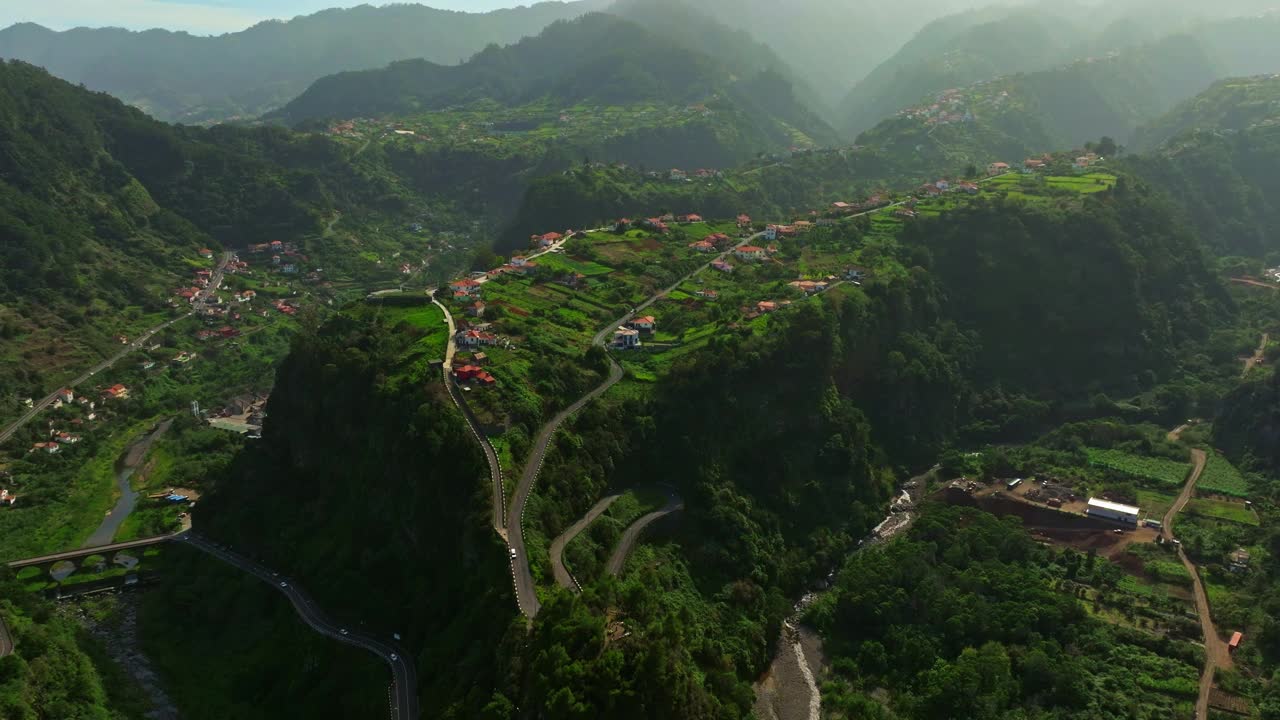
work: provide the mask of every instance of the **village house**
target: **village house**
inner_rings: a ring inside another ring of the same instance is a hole
[[[214,255],[213,251],[207,248],[203,248],[199,250],[199,255],[203,258],[207,259],[211,259]]]
[[[737,216],[737,227],[742,228],[746,228],[751,226],[752,220],[750,216],[745,214],[741,214]]]
[[[1010,167],[1007,163],[1001,162],[991,162],[987,168],[987,176],[994,176],[1009,172]]]
[[[1025,172],[1033,172],[1044,168],[1046,164],[1044,160],[1029,158],[1024,160],[1023,167]]]
[[[64,444],[76,444],[81,440],[80,436],[65,432],[56,432],[54,435],[55,440],[59,443]]]
[[[614,334],[614,344],[618,347],[626,349],[641,347],[641,343],[639,331],[634,329],[619,327]]]
[[[497,344],[497,336],[493,334],[472,329],[460,332],[455,339],[458,345],[466,347],[489,346],[493,346]]]
[[[756,304],[757,311],[760,313],[770,313],[776,311],[778,307],[778,303],[771,301],[761,301]]]
[[[252,290],[244,290],[244,291],[236,294],[236,300],[240,303],[251,302],[256,296],[256,292]]]
[[[671,169],[669,175],[669,179],[675,181],[686,181],[688,177],[685,171],[678,169]]]
[[[661,217],[657,218],[650,218],[646,219],[641,223],[644,228],[654,232],[662,233],[666,233],[669,228],[665,221]]]
[[[495,384],[496,380],[493,376],[482,368],[475,365],[466,365],[454,369],[454,375],[458,382],[465,382],[474,380],[484,385],[491,385]]]
[[[75,400],[74,392],[68,388],[61,388],[57,394],[58,398],[69,404]]]
[[[704,253],[712,252],[716,249],[714,244],[705,239],[703,240],[697,241],[688,245],[689,248],[697,252]]]
[[[718,299],[718,292],[714,290],[700,289],[695,292],[695,296],[701,298],[715,300],[713,299]]]
[[[869,273],[869,269],[859,266],[849,266],[845,272],[845,279],[854,282],[860,282],[866,278]]]
[[[734,270],[734,266],[727,262],[720,260],[716,260],[711,263],[712,268],[725,273],[732,273]]]
[[[469,278],[465,278],[450,283],[449,287],[455,294],[459,293],[468,296],[480,291],[481,283]]]
[[[124,384],[116,384],[102,391],[102,397],[105,399],[123,400],[129,398],[129,390]]]
[[[16,502],[18,496],[10,493],[8,489],[0,489],[0,506],[12,507]]]
[[[788,285],[807,294],[812,294],[824,291],[828,287],[826,282],[805,280],[799,280],[788,283]]]
[[[616,233],[623,233],[630,229],[632,223],[630,219],[626,218],[620,218],[613,224],[613,231]]]
[[[766,254],[765,249],[757,246],[749,245],[744,245],[734,250],[734,255],[739,258],[745,260],[757,260],[764,259]]]
[[[564,236],[560,233],[555,232],[552,232],[541,235],[535,235],[531,237],[534,245],[544,248],[552,245],[561,240]]]
[[[31,452],[34,452],[38,450],[42,450],[48,454],[57,454],[61,449],[57,442],[40,442],[33,444]]]
[[[914,210],[907,208],[899,208],[893,212],[896,217],[907,218],[914,218],[918,215]]]
[[[139,368],[144,371],[152,369],[156,366],[156,362],[152,360],[148,360],[140,363]]]
[[[679,217],[679,222],[688,224],[689,223],[696,223],[703,222],[703,217],[697,214],[690,213],[692,214],[683,215]]]
[[[627,324],[634,329],[649,332],[654,332],[656,325],[656,319],[652,316],[636,317]]]
[[[466,311],[468,315],[478,318],[483,317],[486,306],[482,300],[476,300],[473,304],[468,307]]]

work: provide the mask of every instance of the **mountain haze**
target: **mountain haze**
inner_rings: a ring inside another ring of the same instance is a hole
[[[112,94],[163,120],[193,122],[255,116],[289,101],[315,79],[334,72],[379,67],[396,60],[423,58],[445,64],[461,62],[490,43],[509,43],[534,34],[556,20],[575,17],[595,6],[590,2],[555,2],[482,13],[468,13],[433,9],[420,5],[361,6],[349,9],[332,9],[286,21],[267,21],[240,32],[204,37],[158,29],[136,32],[113,28],[79,28],[58,32],[33,24],[19,24],[0,31],[0,57],[25,60],[69,81]]]

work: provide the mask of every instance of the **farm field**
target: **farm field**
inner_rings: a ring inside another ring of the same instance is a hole
[[[1210,453],[1205,470],[1197,484],[1197,489],[1204,492],[1212,492],[1242,498],[1248,497],[1249,493],[1248,482],[1230,462],[1216,453]]]
[[[1241,502],[1236,502],[1204,498],[1195,498],[1190,500],[1186,508],[1187,512],[1198,515],[1257,527],[1260,523],[1256,513]]]
[[[1185,481],[1191,465],[1163,458],[1149,457],[1109,449],[1085,448],[1091,464],[1113,470],[1138,478],[1146,479],[1170,486],[1181,486]]]

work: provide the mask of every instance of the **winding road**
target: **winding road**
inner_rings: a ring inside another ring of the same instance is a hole
[[[96,374],[111,367],[122,358],[136,350],[141,349],[148,340],[157,333],[194,314],[196,311],[190,311],[147,330],[115,354],[101,361],[79,376],[64,384],[38,402],[18,419],[0,431],[0,444],[8,441],[18,430],[55,401],[61,388],[73,388],[86,382]],[[202,305],[209,296],[221,283],[226,267],[232,256],[232,252],[225,252],[212,275],[208,286],[197,298],[197,305]]]
[[[638,519],[625,530],[606,567],[607,574],[618,576],[641,533],[650,525],[658,520],[684,508],[683,500],[673,491],[668,491],[668,499],[666,505],[658,510],[645,515]]]
[[[285,580],[253,561],[216,545],[193,533],[186,533],[175,538],[245,572],[252,574],[286,596],[304,622],[316,632],[337,641],[363,649],[378,656],[391,667],[393,686],[390,696],[392,717],[398,720],[416,720],[420,717],[417,698],[416,676],[412,661],[386,643],[361,633],[348,631],[333,623],[295,583]]]
[[[567,418],[598,397],[623,378],[625,372],[613,357],[609,356],[610,370],[605,381],[555,416],[541,428],[535,439],[532,450],[511,500],[507,516],[507,536],[509,546],[514,553],[512,558],[513,572],[519,608],[526,617],[534,617],[540,608],[524,542],[522,522],[525,507],[543,463],[546,452],[555,433]],[[604,346],[611,333],[618,327],[627,323],[637,314],[711,266],[712,262],[725,258],[738,247],[761,237],[762,232],[743,240],[687,274],[641,303],[617,320],[603,327],[593,338],[593,345]]]
[[[564,565],[563,558],[564,549],[572,540],[601,515],[617,500],[621,497],[622,492],[615,492],[602,497],[586,514],[553,540],[549,550],[553,573],[556,581],[560,586],[572,591],[581,591],[581,586]]]
[[[1192,563],[1180,543],[1175,545],[1178,556],[1191,578],[1196,608],[1204,636],[1205,656],[1205,665],[1201,673],[1196,711],[1196,720],[1207,720],[1209,698],[1213,685],[1216,668],[1229,669],[1232,665],[1232,660],[1226,644],[1218,633],[1212,620],[1208,598],[1196,566]],[[1207,460],[1206,452],[1197,448],[1191,448],[1193,467],[1179,496],[1164,516],[1161,534],[1166,542],[1174,542],[1173,524],[1177,514],[1182,510],[1194,494],[1195,486],[1205,467]]]

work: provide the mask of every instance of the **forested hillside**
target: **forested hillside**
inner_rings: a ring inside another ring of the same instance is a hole
[[[286,22],[268,21],[243,31],[214,37],[201,37],[163,30],[135,32],[114,28],[78,28],[58,33],[33,24],[20,24],[0,31],[0,57],[30,61],[71,82],[110,93],[161,119],[192,123],[255,116],[288,102],[316,79],[335,72],[380,67],[392,61],[417,58],[448,64],[461,62],[491,42],[508,43],[536,33],[553,21],[574,17],[604,3],[577,2],[542,2],[531,6],[480,13],[463,13],[407,4],[327,10]]]
[[[170,291],[191,270],[198,251],[315,234],[339,210],[353,223],[369,218],[401,216],[410,206],[405,194],[387,174],[352,165],[343,150],[327,138],[301,136],[276,128],[244,129],[221,127],[208,130],[163,124],[105,94],[90,93],[22,62],[0,63],[0,141],[7,150],[0,157],[0,297],[7,372],[0,374],[0,390],[7,394],[42,389],[42,373],[66,362],[83,362],[86,348],[100,347],[122,328],[119,321],[167,316]]]
[[[1268,257],[1280,249],[1274,229],[1280,221],[1280,176],[1274,171],[1280,161],[1280,82],[1273,76],[1224,80],[1151,124],[1140,140],[1145,145],[1159,141],[1164,144],[1127,159],[1125,164],[1173,199],[1205,243],[1220,253],[1258,258]]]
[[[0,634],[12,638],[13,654],[0,655],[0,717],[17,719],[36,718],[75,718],[85,720],[137,720],[147,716],[150,704],[132,679],[110,660],[104,650],[73,618],[50,603],[30,593],[4,567],[0,573]]]
[[[724,61],[626,20],[593,13],[575,21],[555,23],[537,36],[506,47],[490,46],[460,66],[443,66],[420,60],[395,63],[384,69],[333,75],[320,80],[279,112],[277,117],[294,124],[310,119],[340,119],[365,116],[404,115],[491,100],[501,106],[519,106],[546,99],[565,107],[577,104],[622,105],[650,103],[739,107],[745,112],[733,121],[750,129],[749,143],[734,149],[742,157],[768,146],[784,146],[792,142],[789,125],[820,140],[835,139],[831,130],[815,116],[797,108],[778,61],[762,58],[759,65],[735,65],[732,61],[749,62],[746,54]],[[691,13],[713,35],[728,31]],[[725,36],[719,44],[727,48],[734,40]],[[778,79],[761,82],[761,72]]]
[[[1217,82],[1207,90],[1182,103],[1163,116],[1139,129],[1134,138],[1131,149],[1140,152],[1156,151],[1163,144],[1179,136],[1196,131],[1231,134],[1251,129],[1261,125],[1274,125],[1280,123],[1280,73],[1259,76],[1230,78]]]
[[[1181,227],[1172,208],[1156,195],[1122,180],[1114,190],[1100,193],[1079,204],[1065,199],[1054,208],[1015,203],[976,204],[908,227],[903,237],[928,251],[931,265],[947,292],[949,310],[957,325],[974,330],[980,339],[980,382],[1060,400],[1082,391],[1136,391],[1157,377],[1167,377],[1178,363],[1179,349],[1207,339],[1214,324],[1227,315],[1231,304],[1195,236]]]
[[[1137,130],[1223,77],[1280,67],[1280,51],[1262,38],[1280,32],[1280,18],[1269,16],[1253,20],[1232,20],[1206,24],[1189,31],[1103,57],[1084,59],[1056,69],[1000,77],[926,96],[859,136],[858,143],[884,149],[901,162],[937,167],[963,167],[966,162],[984,163],[994,156],[1014,161],[1022,157],[1079,146],[1107,135],[1122,145],[1128,144]]]

